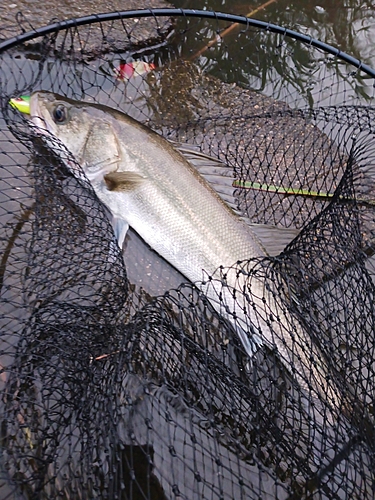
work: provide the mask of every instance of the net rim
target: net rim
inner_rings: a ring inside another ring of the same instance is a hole
[[[48,25],[31,30],[10,38],[0,43],[0,54],[27,41],[43,36],[64,30],[81,26],[108,21],[112,21],[132,18],[163,17],[195,17],[241,24],[250,27],[254,27],[259,29],[288,37],[319,49],[336,57],[362,71],[372,78],[375,78],[375,69],[364,63],[360,60],[348,54],[333,46],[312,37],[285,27],[268,22],[243,16],[221,12],[192,9],[172,8],[157,8],[155,9],[141,9],[109,12],[96,14],[55,22]]]

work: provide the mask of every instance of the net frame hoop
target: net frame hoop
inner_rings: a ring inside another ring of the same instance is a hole
[[[192,9],[160,8],[158,9],[145,9],[110,12],[90,15],[57,22],[26,32],[11,38],[0,43],[0,54],[5,51],[27,41],[63,30],[84,25],[110,21],[134,18],[159,17],[193,17],[226,21],[230,23],[237,23],[249,27],[253,27],[288,37],[319,49],[336,57],[362,71],[372,78],[375,78],[375,70],[371,67],[358,59],[344,52],[337,48],[305,34],[280,26],[267,22],[238,15],[219,12]]]

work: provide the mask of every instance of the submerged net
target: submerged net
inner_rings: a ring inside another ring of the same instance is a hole
[[[235,33],[207,46],[229,23],[214,17],[158,16],[151,12],[145,18],[100,20],[83,25],[64,26],[2,48],[0,70],[0,185],[1,401],[0,498],[29,499],[223,499],[374,498],[374,286],[375,170],[373,77],[314,46],[254,24],[241,24]],[[126,112],[169,139],[190,144],[226,163],[233,171],[237,209],[254,223],[288,228],[295,236],[282,254],[235,264],[206,278],[225,294],[227,274],[236,269],[239,282],[231,291],[254,317],[266,323],[281,344],[288,335],[293,339],[292,351],[307,353],[301,385],[296,366],[286,364],[272,343],[264,343],[249,361],[229,320],[219,315],[203,293],[154,252],[131,229],[122,255],[116,244],[107,212],[87,180],[73,177],[61,155],[43,142],[24,116],[9,105],[10,98],[42,89],[75,99],[98,102]],[[317,393],[314,375],[317,365],[323,366],[327,383]],[[254,298],[259,281],[262,285],[263,308]],[[334,405],[326,387],[333,383],[338,397]],[[246,275],[246,295],[240,285]]]

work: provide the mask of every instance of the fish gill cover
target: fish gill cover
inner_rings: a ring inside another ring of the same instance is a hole
[[[143,17],[116,15],[56,26],[52,30],[1,43],[0,86],[0,184],[1,402],[0,495],[2,499],[298,499],[374,498],[374,245],[375,169],[373,76],[307,41],[250,21],[238,26],[235,36],[216,38],[229,23],[215,15],[174,11],[174,18],[148,11]],[[84,175],[71,175],[81,167],[57,139],[45,140],[29,119],[8,103],[10,99],[41,90],[50,91],[74,100],[102,104],[129,114],[166,138],[220,160],[230,168],[207,177],[218,190],[221,172],[230,178],[229,199],[235,198],[237,212],[258,226],[266,241],[288,235],[290,243],[283,252],[251,259],[202,277],[202,283],[192,284],[129,230],[122,253],[117,246],[108,211]],[[215,308],[204,292],[207,283],[214,287],[219,302],[230,293],[245,310],[249,336],[261,325],[266,325],[276,342],[264,341],[250,360],[244,351],[227,308]],[[227,278],[234,268],[239,282],[229,285]],[[280,354],[285,344],[291,360]],[[324,384],[315,374],[323,373]]]

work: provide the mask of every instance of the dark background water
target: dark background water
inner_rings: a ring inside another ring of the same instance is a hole
[[[327,43],[331,44],[352,55],[375,68],[375,9],[374,2],[370,0],[277,0],[255,13],[252,17],[290,28],[310,35]],[[246,15],[266,4],[266,1],[258,0],[249,1],[239,0],[171,0],[172,4],[177,7],[213,10]]]
[[[57,19],[66,19],[103,12],[141,8],[174,7],[217,11],[245,15],[304,33],[332,45],[375,69],[375,8],[372,0],[296,0],[292,2],[285,0],[233,0],[174,0],[167,2],[163,0],[144,0],[140,2],[133,0],[117,0],[103,1],[83,0],[78,3],[69,0],[65,0],[56,5],[50,0],[42,4],[28,0],[16,0],[0,6],[0,36],[5,37],[5,33],[14,34],[8,27],[15,22],[17,12],[22,12],[22,29],[28,30],[32,27],[43,26]],[[194,59],[201,69],[225,82],[234,83],[296,105],[297,95],[303,100],[297,105],[328,105],[369,103],[375,97],[372,82],[358,80],[353,84],[347,81],[354,68],[336,59],[331,63],[317,51],[309,51],[306,47],[298,43],[286,48],[286,52],[279,57],[278,45],[283,43],[282,37],[260,36],[249,37],[247,32],[241,38],[240,27],[228,33],[209,51]],[[195,20],[195,28],[179,39],[174,38],[173,43],[176,57],[191,58],[210,40],[210,33],[204,20]],[[328,98],[321,92],[318,103],[311,88],[318,84],[321,91],[323,79],[326,83]],[[229,23],[218,23],[215,31],[212,25],[211,38],[228,27]],[[353,92],[342,91],[344,81]],[[185,21],[178,19],[178,27]],[[162,54],[159,63],[164,63]],[[318,67],[322,65],[323,71]]]
[[[247,15],[259,9],[252,17],[300,31],[333,45],[354,56],[375,68],[375,8],[373,0],[276,0],[268,5],[262,0],[170,0],[169,4],[174,7],[213,10],[237,14]],[[0,5],[0,27],[10,24],[20,10],[34,26],[46,24],[53,18],[64,19],[102,12],[106,12],[121,9],[166,7],[167,3],[162,0],[144,0],[140,1],[128,0],[82,0],[78,2],[70,0],[64,0],[57,5],[53,0],[48,0],[42,3],[26,0],[10,0]],[[234,33],[227,38],[235,37]]]

